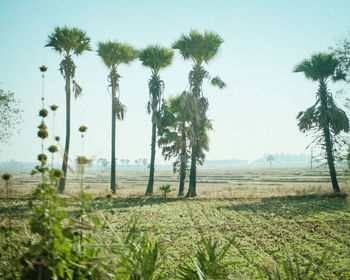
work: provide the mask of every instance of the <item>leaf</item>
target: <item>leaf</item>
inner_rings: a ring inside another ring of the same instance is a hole
[[[66,273],[69,279],[73,279],[74,271],[70,269],[68,269],[67,268]],[[63,276],[62,277],[63,279]]]

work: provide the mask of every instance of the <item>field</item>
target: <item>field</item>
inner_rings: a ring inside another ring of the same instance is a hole
[[[150,232],[161,244],[161,258],[165,260],[164,266],[170,270],[180,264],[184,256],[192,256],[198,247],[202,246],[201,235],[217,240],[222,246],[234,238],[234,242],[225,259],[229,267],[233,279],[258,279],[258,268],[265,266],[273,269],[276,264],[280,264],[289,255],[294,256],[303,266],[309,262],[318,263],[325,252],[328,256],[322,266],[322,279],[350,279],[349,265],[350,261],[350,211],[346,195],[332,195],[330,180],[326,169],[267,169],[265,170],[200,170],[198,178],[198,197],[192,199],[176,198],[176,189],[164,199],[158,189],[160,185],[171,184],[173,189],[177,188],[177,178],[169,171],[156,172],[155,181],[156,196],[150,198],[142,196],[147,182],[147,172],[118,172],[118,197],[110,201],[105,198],[108,188],[108,173],[86,174],[84,178],[85,191],[93,194],[94,199],[91,203],[96,215],[105,215],[117,231],[122,233],[131,218],[137,220],[141,231]],[[0,209],[0,225],[2,229],[10,223],[16,227],[23,228],[29,214],[27,204],[30,192],[40,178],[21,175],[13,179],[10,196],[6,200],[3,185],[1,190]],[[72,174],[68,186],[68,194],[72,195],[80,190],[79,174]],[[340,187],[345,191],[349,190],[344,178],[339,172]],[[0,276],[4,277],[5,273],[3,265],[0,269]],[[74,207],[68,212],[74,216]]]

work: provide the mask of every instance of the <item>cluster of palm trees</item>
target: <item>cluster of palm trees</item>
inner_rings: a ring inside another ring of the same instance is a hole
[[[98,43],[97,52],[109,70],[108,80],[112,93],[112,103],[111,170],[110,189],[112,193],[116,193],[116,161],[115,157],[116,127],[116,119],[123,120],[125,115],[125,106],[121,102],[118,95],[120,75],[118,71],[119,64],[126,64],[139,58],[143,65],[151,69],[151,77],[148,83],[149,92],[148,113],[152,115],[152,130],[150,170],[148,183],[145,195],[153,195],[156,142],[161,147],[163,156],[167,159],[175,157],[174,170],[179,170],[180,180],[179,195],[184,195],[184,182],[188,169],[190,169],[190,181],[187,196],[196,196],[196,166],[203,163],[209,142],[207,133],[212,127],[211,123],[207,116],[208,100],[203,94],[202,86],[205,79],[210,79],[209,73],[205,69],[203,65],[215,57],[223,41],[218,34],[211,32],[198,33],[200,32],[193,30],[187,35],[183,35],[172,45],[172,49],[156,45],[151,45],[142,50],[137,50],[131,45],[111,41]],[[66,137],[62,167],[64,175],[59,181],[59,191],[64,193],[69,155],[70,133],[70,112],[71,94],[72,88],[76,98],[81,94],[82,89],[74,79],[76,67],[71,56],[81,54],[85,51],[91,51],[90,39],[85,32],[77,28],[56,27],[53,33],[49,35],[46,47],[51,47],[64,56],[60,66],[60,71],[65,80],[66,104]],[[190,90],[168,100],[164,101],[164,82],[160,77],[159,71],[171,64],[174,54],[173,49],[179,50],[185,60],[192,60],[193,65],[188,77]],[[212,85],[224,88],[226,84],[218,77],[214,77],[211,81]],[[187,167],[190,160],[190,168]]]

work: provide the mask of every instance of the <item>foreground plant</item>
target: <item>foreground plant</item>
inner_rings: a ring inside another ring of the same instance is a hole
[[[304,60],[295,67],[294,72],[303,72],[307,78],[318,82],[319,88],[316,94],[316,103],[305,111],[299,112],[297,116],[299,129],[303,132],[310,131],[314,133],[315,137],[315,142],[320,145],[325,152],[325,157],[328,165],[334,192],[341,192],[338,184],[334,162],[335,145],[338,143],[337,138],[341,132],[349,133],[349,120],[345,112],[336,105],[332,95],[329,91],[327,85],[330,80],[334,81],[334,82],[345,79],[346,75],[338,69],[339,61],[335,58],[333,54],[319,53],[314,55],[309,59]]]
[[[66,26],[61,27],[56,27],[54,32],[48,36],[48,41],[45,47],[51,47],[60,54],[63,54],[63,59],[60,64],[60,71],[65,80],[66,104],[66,138],[63,158],[62,169],[64,173],[64,177],[59,180],[59,190],[62,194],[65,189],[67,171],[69,154],[70,138],[70,115],[71,107],[70,109],[71,99],[71,80],[75,75],[76,66],[73,61],[72,56],[73,54],[77,56],[82,54],[85,51],[90,51],[90,38],[81,30],[77,28],[69,28]],[[73,89],[76,98],[81,95],[82,89],[73,79]]]
[[[227,268],[227,264],[224,259],[233,243],[235,239],[233,239],[224,246],[219,246],[218,241],[213,239],[209,237],[205,237],[202,233],[201,237],[203,246],[203,248],[198,246],[193,263],[188,262],[184,262],[180,269],[181,279],[196,279],[201,280],[208,279],[225,279],[229,276],[229,272]]]
[[[317,260],[309,259],[307,264],[301,262],[296,255],[289,255],[283,260],[281,264],[275,264],[273,268],[265,265],[258,268],[261,279],[278,280],[304,280],[319,279],[325,277],[326,274],[330,272],[324,268],[324,264],[330,260],[330,253],[325,250],[321,257],[321,259]]]

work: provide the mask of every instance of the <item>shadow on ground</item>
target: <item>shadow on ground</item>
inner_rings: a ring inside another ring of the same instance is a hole
[[[256,199],[250,203],[236,204],[228,206],[221,206],[217,207],[218,210],[251,212],[255,213],[260,212],[273,213],[283,215],[306,215],[324,212],[330,212],[342,210],[348,210],[350,213],[350,208],[346,198],[347,198],[347,194],[327,194],[323,195],[315,194],[310,195],[277,197]]]

